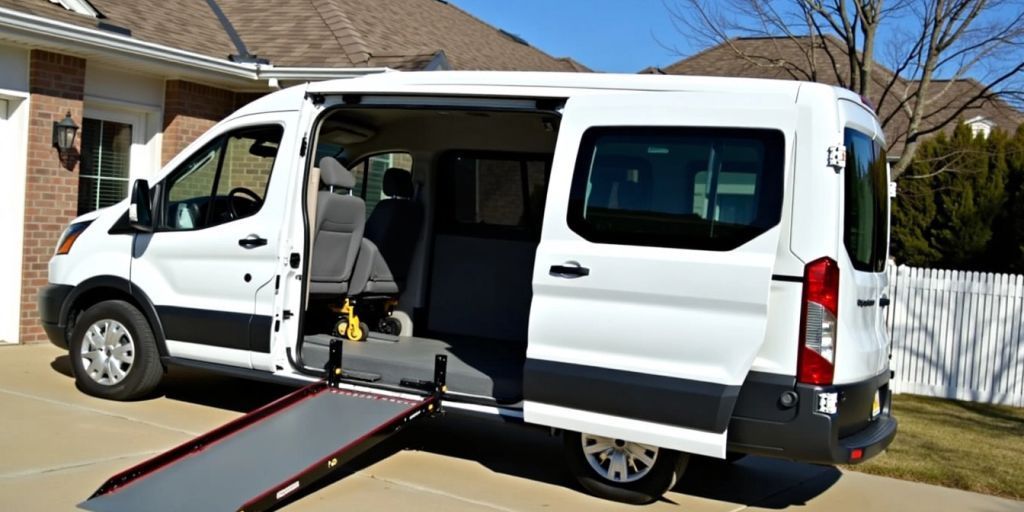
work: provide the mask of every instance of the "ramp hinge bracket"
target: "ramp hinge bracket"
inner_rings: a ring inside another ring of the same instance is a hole
[[[332,387],[338,387],[343,377],[342,363],[343,349],[343,341],[336,338],[332,338],[329,345],[329,354],[324,369],[326,373],[328,385]]]

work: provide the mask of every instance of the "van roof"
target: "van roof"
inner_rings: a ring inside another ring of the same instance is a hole
[[[860,99],[851,91],[829,85],[797,81],[748,78],[694,76],[680,75],[657,75],[590,73],[469,71],[428,71],[424,72],[389,72],[349,79],[337,79],[309,84],[307,91],[314,93],[325,94],[363,91],[367,92],[412,91],[421,88],[425,89],[469,87],[473,88],[520,89],[552,89],[550,96],[558,96],[577,91],[592,91],[596,90],[619,91],[725,92],[743,94],[763,94],[795,96],[801,87],[809,85],[834,90],[834,95],[861,103]]]

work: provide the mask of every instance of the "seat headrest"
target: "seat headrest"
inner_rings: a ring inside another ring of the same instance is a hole
[[[414,189],[410,171],[398,168],[388,168],[384,174],[382,188],[384,194],[390,197],[408,198],[412,198]]]
[[[355,185],[355,176],[339,162],[334,158],[329,156],[321,159],[319,167],[321,180],[325,185],[351,190]]]

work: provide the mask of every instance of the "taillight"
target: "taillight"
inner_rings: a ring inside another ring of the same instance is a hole
[[[826,257],[814,261],[806,265],[804,275],[804,284],[798,360],[798,382],[816,385],[831,385],[833,381],[836,343],[839,285],[839,270],[836,261]]]

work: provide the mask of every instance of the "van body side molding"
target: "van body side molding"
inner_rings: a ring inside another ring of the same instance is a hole
[[[524,400],[576,409],[713,433],[725,433],[741,387],[685,379],[536,359],[527,359],[524,369]]]
[[[776,281],[802,283],[804,282],[803,276],[795,276],[779,274],[772,274],[771,279],[774,281]]]
[[[184,341],[203,345],[265,353],[270,353],[270,341],[271,317],[240,313],[157,305],[156,309],[164,326],[166,339]]]

